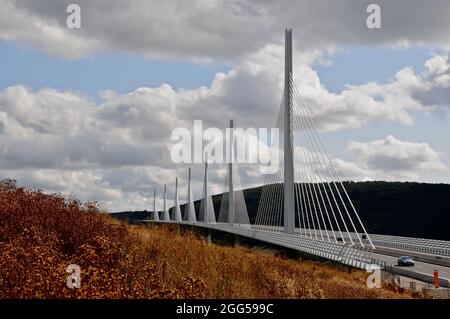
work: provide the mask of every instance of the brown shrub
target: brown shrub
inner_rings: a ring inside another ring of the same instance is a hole
[[[198,288],[194,284],[191,289],[187,286],[179,293],[163,287],[155,263],[147,256],[140,255],[134,251],[135,238],[129,233],[128,226],[109,222],[110,218],[101,212],[95,203],[83,204],[76,200],[65,198],[59,195],[49,195],[41,192],[17,187],[14,180],[2,180],[0,184],[0,298],[169,298],[173,296],[196,295]],[[66,285],[67,276],[66,269],[69,264],[78,264],[81,268],[81,289],[69,289]]]
[[[382,289],[372,290],[365,288],[366,273],[354,269],[308,261],[302,262],[275,257],[273,253],[241,247],[226,247],[209,244],[193,232],[181,232],[178,227],[131,226],[114,221],[100,210],[95,203],[82,203],[73,199],[67,199],[60,195],[49,195],[41,192],[18,187],[13,180],[2,180],[0,184],[0,298],[398,298],[411,297],[410,293],[388,286]],[[67,276],[66,269],[69,264],[78,264],[81,268],[81,289],[69,289],[66,285]]]

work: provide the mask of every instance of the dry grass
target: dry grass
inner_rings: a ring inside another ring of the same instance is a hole
[[[131,232],[138,236],[142,251],[150,251],[163,283],[170,287],[175,287],[186,277],[199,279],[206,286],[201,296],[205,298],[408,298],[417,297],[402,289],[385,285],[382,289],[366,289],[366,283],[367,274],[363,271],[357,270],[332,263],[326,264],[313,261],[300,261],[278,257],[270,250],[253,249],[245,247],[229,247],[209,244],[194,233],[189,231],[180,233],[178,227],[148,227],[144,229],[140,226],[130,226]]]
[[[16,187],[13,180],[0,181],[0,298],[412,298],[412,294],[386,286],[381,289],[368,290],[365,286],[366,276],[364,272],[331,264],[321,264],[317,262],[289,260],[274,256],[272,252],[242,247],[233,248],[209,244],[192,232],[180,233],[179,228],[130,226],[115,221],[101,213],[94,203],[83,204],[75,200],[69,200],[57,195],[48,195],[41,192]],[[67,289],[66,284],[66,266],[74,263],[81,266],[81,289]]]

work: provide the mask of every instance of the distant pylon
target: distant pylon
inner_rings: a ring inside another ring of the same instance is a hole
[[[189,221],[190,222],[195,222],[197,221],[195,209],[192,198],[191,181],[191,168],[189,168],[188,171],[188,188],[187,193],[188,201],[185,207],[185,220]]]
[[[175,201],[174,199],[175,204],[173,214],[173,220],[180,222],[182,221],[182,217],[180,209],[179,201],[178,196],[178,178],[176,178],[175,189]]]
[[[235,218],[234,192],[233,183],[233,175],[234,145],[234,139],[233,124],[233,120],[230,120],[229,141],[229,176],[229,192],[228,201],[229,199],[228,208],[228,221],[229,225],[234,226]]]
[[[157,210],[156,209],[156,189],[154,189],[153,207],[153,214],[154,212],[153,219],[155,221],[159,221],[159,214]]]
[[[204,181],[203,194],[203,198],[201,202],[199,216],[199,221],[206,223],[216,223],[216,219],[214,209],[214,207],[211,196],[209,195],[208,188],[208,160],[206,156],[205,158],[205,164]]]
[[[170,215],[167,208],[167,187],[165,183],[164,185],[164,216],[164,221],[170,221]]]
[[[230,226],[237,226],[243,224],[247,225],[249,222],[248,214],[242,189],[240,189],[241,185],[239,176],[238,167],[234,159],[234,124],[233,120],[230,120],[230,126],[228,131],[227,146],[227,172],[225,180],[225,190],[228,189],[228,192],[223,192],[218,222],[222,223],[226,223]]]

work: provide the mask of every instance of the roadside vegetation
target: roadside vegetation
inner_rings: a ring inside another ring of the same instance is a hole
[[[0,184],[0,298],[407,298],[422,297],[394,287],[386,285],[379,289],[366,289],[366,272],[334,264],[288,259],[277,256],[272,251],[242,247],[228,247],[208,243],[193,231],[181,231],[176,227],[150,227],[129,225],[113,219],[99,209],[95,203],[84,203],[58,195],[17,187],[13,180],[2,180]],[[72,263],[81,267],[81,288],[69,289],[66,285],[67,276],[66,267]]]

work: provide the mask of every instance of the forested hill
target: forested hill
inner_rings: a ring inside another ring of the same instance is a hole
[[[344,182],[345,187],[369,233],[386,234],[404,236],[441,239],[450,240],[450,184],[435,184],[400,182]],[[258,200],[260,196],[261,188],[246,189],[244,193],[251,221],[255,219],[257,211]],[[130,220],[148,218],[149,212],[128,212],[114,213],[113,216]],[[219,212],[221,196],[216,194],[213,198],[216,214]],[[198,213],[199,202],[196,201],[196,209]]]

